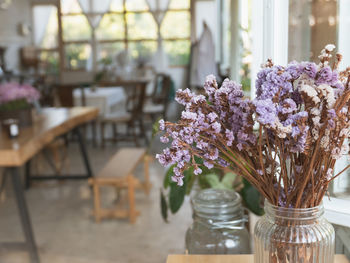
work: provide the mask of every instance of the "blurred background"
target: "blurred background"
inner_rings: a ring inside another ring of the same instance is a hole
[[[115,174],[126,163],[130,163],[130,173],[143,180],[144,167],[148,165],[150,190],[148,195],[141,191],[135,192],[135,206],[141,213],[133,225],[124,219],[109,219],[95,224],[93,194],[87,180],[71,180],[57,177],[64,174],[79,173],[86,165],[86,160],[80,156],[81,144],[70,133],[66,122],[56,124],[65,127],[65,132],[45,141],[36,137],[43,136],[53,127],[37,124],[35,115],[32,126],[20,128],[18,138],[10,139],[3,128],[0,140],[0,158],[5,158],[9,152],[26,149],[26,143],[35,140],[35,152],[16,168],[27,187],[24,193],[41,262],[76,262],[80,263],[135,262],[156,263],[165,262],[167,254],[185,253],[185,233],[192,221],[189,193],[176,193],[176,199],[179,203],[165,222],[162,217],[160,189],[166,188],[163,183],[166,172],[152,157],[164,147],[152,132],[158,119],[175,120],[180,116],[181,109],[174,101],[175,90],[189,88],[200,93],[206,76],[213,73],[219,82],[228,77],[241,83],[246,96],[255,96],[254,80],[261,64],[270,57],[276,63],[284,65],[293,60],[302,61],[309,60],[317,62],[320,51],[328,44],[335,44],[343,57],[340,69],[350,64],[350,0],[0,0],[0,84],[30,85],[40,92],[40,99],[31,109],[36,116],[48,108],[92,107],[100,111],[93,119],[83,118],[79,125],[93,175],[98,175],[115,156]],[[331,205],[325,200],[326,214],[337,229],[337,253],[350,253],[350,176],[346,173],[334,181],[330,189]],[[16,206],[16,192],[3,168],[0,175],[0,242],[23,241],[22,224]],[[1,263],[36,262],[26,251],[0,247],[0,259]],[[114,182],[110,188],[101,190],[101,203],[112,206],[124,199]],[[133,154],[116,157],[117,152],[126,148],[144,149],[149,157],[149,164],[133,160]],[[57,176],[51,180],[35,180],[29,185],[30,173],[48,173]],[[345,158],[339,161],[336,172],[341,170],[349,162]],[[250,213],[251,230],[256,219],[255,213]],[[48,120],[57,120],[55,116],[48,114]],[[32,134],[22,140],[21,134]],[[214,187],[209,181],[205,187]],[[70,118],[65,113],[60,118]],[[4,160],[3,167],[9,167]]]

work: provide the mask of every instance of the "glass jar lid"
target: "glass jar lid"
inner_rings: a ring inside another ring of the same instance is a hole
[[[242,211],[241,198],[238,193],[232,190],[226,189],[206,189],[200,191],[193,197],[191,201],[193,209],[195,214],[201,217],[214,219],[221,220],[225,220],[229,218],[239,217],[242,216]]]

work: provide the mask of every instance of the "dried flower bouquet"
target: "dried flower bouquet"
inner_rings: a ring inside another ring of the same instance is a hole
[[[331,64],[334,45],[327,45],[319,57],[321,62],[317,65],[311,62],[292,62],[285,67],[273,64],[269,59],[258,74],[256,82],[256,98],[252,100],[244,98],[241,85],[226,79],[219,88],[214,76],[208,76],[204,85],[206,96],[193,94],[189,89],[177,91],[176,101],[186,107],[177,123],[160,121],[160,130],[164,131],[161,141],[167,144],[171,139],[171,146],[156,156],[160,163],[165,166],[176,163],[173,180],[182,186],[183,180],[183,171],[192,165],[196,175],[202,172],[194,156],[202,158],[206,167],[228,167],[237,172],[251,182],[270,203],[278,206],[294,208],[307,208],[317,206],[327,191],[328,184],[341,173],[334,175],[333,171],[336,160],[349,152],[348,138],[350,134],[350,121],[349,117],[350,95],[349,78],[350,68],[342,72],[336,71],[342,56],[337,53]],[[340,171],[344,172],[349,166]]]

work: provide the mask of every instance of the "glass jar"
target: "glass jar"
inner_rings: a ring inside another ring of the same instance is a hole
[[[193,212],[193,223],[187,231],[186,236],[186,249],[189,254],[247,254],[251,253],[250,239],[249,234],[245,226],[246,218],[241,203],[241,198],[237,193],[231,190],[217,189],[205,189],[197,193],[191,201]]]
[[[332,263],[334,260],[334,249],[335,235],[333,226],[323,217],[324,211],[323,205],[311,208],[303,208],[299,209],[276,207],[265,200],[265,214],[257,223],[254,231],[255,253],[255,263],[301,263]]]

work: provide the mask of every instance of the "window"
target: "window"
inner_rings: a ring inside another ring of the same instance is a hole
[[[63,66],[63,70],[89,70],[96,69],[98,64],[102,61],[109,60],[119,52],[127,48],[134,60],[149,60],[157,51],[161,42],[168,57],[169,65],[188,65],[190,52],[190,0],[170,0],[168,8],[149,6],[147,0],[121,0],[103,1],[99,2],[98,8],[91,9],[90,2],[83,0],[61,0],[61,9],[62,37],[64,61]],[[160,25],[158,25],[159,13],[163,15]],[[110,4],[102,11],[101,6],[106,3]]]

